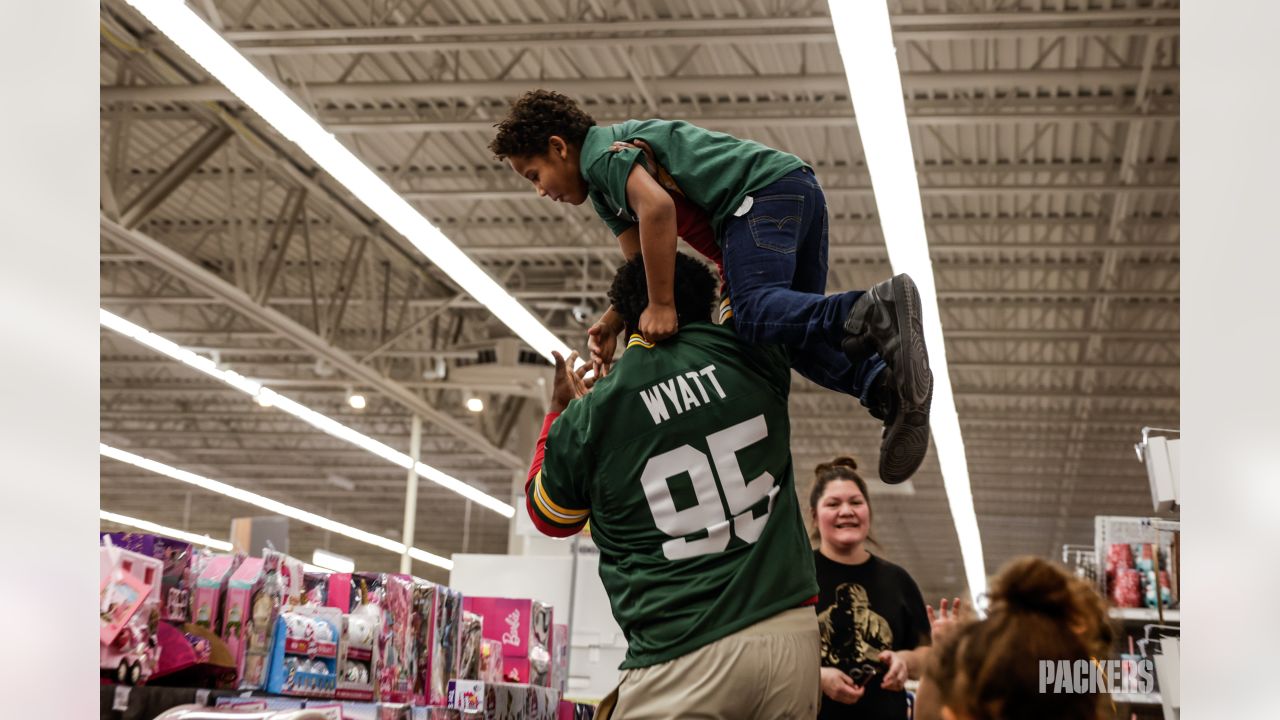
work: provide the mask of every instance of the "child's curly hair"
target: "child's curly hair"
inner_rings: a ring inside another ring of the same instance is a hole
[[[513,103],[506,118],[496,125],[497,135],[488,147],[499,160],[512,156],[523,157],[539,155],[547,151],[549,138],[554,135],[560,136],[570,144],[580,147],[585,139],[588,129],[596,125],[595,120],[581,109],[576,102],[567,96],[553,91],[538,89],[527,93]]]

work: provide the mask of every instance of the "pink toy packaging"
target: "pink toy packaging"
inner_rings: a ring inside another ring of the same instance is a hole
[[[569,657],[569,637],[567,624],[553,624],[552,627],[550,652],[551,656],[551,676],[550,687],[557,690],[562,696],[567,692]]]
[[[457,676],[461,636],[462,594],[448,587],[424,581],[416,581],[414,589],[414,625],[416,629],[415,649],[417,654],[414,688],[414,702],[419,705],[432,706],[445,706],[448,701],[448,681]]]
[[[503,677],[507,682],[550,686],[552,608],[549,604],[527,599],[468,597],[464,601],[464,610],[483,616],[483,637],[502,642]]]
[[[122,684],[135,684],[146,681],[158,666],[159,650],[157,635],[160,613],[162,561],[112,546],[108,544],[100,549],[100,668]]]
[[[194,553],[191,544],[164,536],[142,533],[117,533],[102,533],[109,536],[114,546],[160,560],[163,564],[161,603],[162,620],[181,624],[189,620],[190,586],[192,580],[190,569]]]
[[[194,623],[217,633],[220,629],[219,614],[222,598],[225,593],[229,579],[237,568],[240,557],[232,555],[216,555],[208,561],[197,581],[194,603]]]
[[[552,620],[552,607],[536,600],[503,598],[477,598],[470,611],[483,616],[483,633],[485,638],[501,642],[501,677],[505,682],[550,685],[550,636]]]
[[[480,662],[479,679],[486,683],[494,683],[501,682],[504,675],[503,646],[501,641],[497,641],[486,638],[482,638],[480,642]]]
[[[226,598],[226,610],[223,620],[221,636],[235,661],[237,678],[243,677],[245,669],[246,629],[246,622],[252,614],[252,601],[254,596],[262,587],[264,580],[264,560],[260,558],[246,558],[229,580]]]
[[[378,697],[381,702],[398,703],[412,703],[417,655],[415,646],[417,630],[414,612],[414,580],[410,575],[395,574],[386,576],[382,609],[383,621],[379,639],[378,675]]]

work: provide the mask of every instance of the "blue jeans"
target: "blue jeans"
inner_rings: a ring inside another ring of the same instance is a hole
[[[841,348],[844,322],[862,291],[850,291],[828,296],[824,294],[828,269],[828,215],[824,193],[811,170],[802,167],[751,194],[754,202],[745,215],[729,218],[722,227],[723,259],[736,332],[752,344],[776,344],[789,348],[794,370],[823,387],[858,397],[866,405],[866,393],[885,364],[877,353],[851,362]]]

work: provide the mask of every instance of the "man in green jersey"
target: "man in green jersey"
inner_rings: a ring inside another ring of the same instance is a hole
[[[787,346],[794,369],[821,386],[857,397],[885,426],[878,473],[887,483],[903,482],[915,472],[927,453],[932,382],[923,335],[918,292],[910,277],[900,274],[869,289],[826,295],[828,226],[826,199],[811,167],[795,155],[676,120],[633,120],[601,127],[571,99],[558,93],[538,89],[519,98],[501,124],[489,148],[546,197],[576,206],[590,200],[598,215],[618,238],[626,258],[643,255],[648,281],[648,305],[635,326],[649,342],[661,342],[677,331],[673,266],[678,236],[719,265],[732,301],[736,331],[749,343]],[[589,331],[592,360],[598,375],[607,372],[624,321],[613,307]]]
[[[663,344],[649,343],[635,332],[648,300],[643,262],[636,256],[621,267],[608,294],[630,335],[627,347],[612,371],[588,390],[580,375],[558,355],[552,409],[546,417],[526,489],[527,510],[541,532],[554,536],[572,535],[588,524],[600,554],[600,573],[614,616],[629,642],[614,716],[628,720],[686,717],[696,707],[700,718],[813,718],[819,694],[819,640],[813,604],[817,588],[810,547],[800,515],[789,448],[789,363],[783,348],[745,344],[730,326],[711,324],[716,278],[694,258],[677,254],[674,270],[678,335]]]

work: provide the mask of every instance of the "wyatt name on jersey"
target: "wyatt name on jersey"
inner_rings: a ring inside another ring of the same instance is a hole
[[[708,365],[700,370],[687,372],[668,379],[639,392],[656,426],[670,418],[669,405],[677,415],[712,401],[713,395],[708,392],[704,378],[721,401],[727,397],[716,377],[714,365]]]

